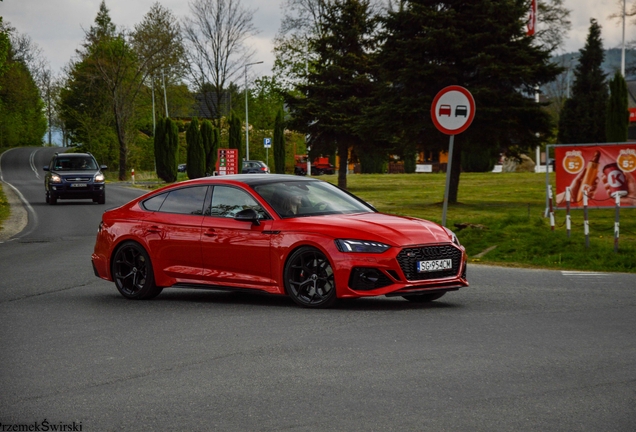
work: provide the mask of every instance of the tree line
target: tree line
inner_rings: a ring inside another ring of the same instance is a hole
[[[361,164],[363,172],[383,172],[389,155],[400,157],[406,172],[414,172],[418,153],[435,154],[445,150],[448,141],[432,124],[429,107],[437,91],[451,84],[467,87],[476,99],[477,114],[470,129],[456,137],[452,165],[467,170],[489,170],[502,152],[513,157],[533,147],[556,140],[603,141],[598,129],[624,129],[625,85],[616,76],[609,87],[605,75],[596,73],[600,27],[592,20],[587,44],[582,50],[571,98],[563,101],[558,118],[550,114],[547,102],[534,102],[537,91],[557,78],[563,69],[551,61],[571,24],[562,0],[539,0],[539,32],[527,35],[528,0],[391,0],[387,3],[368,0],[287,0],[283,21],[275,42],[276,61],[272,77],[263,77],[251,83],[248,93],[251,127],[274,132],[275,171],[284,173],[286,156],[276,149],[292,151],[287,130],[296,130],[296,153],[307,145],[311,156],[327,155],[339,157],[339,185],[346,188],[346,168],[352,159]],[[177,152],[166,159],[172,170],[178,159],[187,159],[189,177],[209,174],[215,164],[210,150],[220,146],[246,149],[241,140],[244,119],[237,107],[245,96],[238,85],[254,54],[247,41],[257,33],[252,21],[255,11],[243,7],[240,0],[194,0],[190,5],[191,15],[181,21],[157,2],[131,32],[117,27],[111,20],[104,0],[76,55],[66,69],[45,106],[52,106],[68,144],[93,153],[103,162],[117,167],[122,180],[131,164],[163,170],[162,149]],[[460,170],[452,171],[450,201],[456,202]],[[43,135],[42,125],[32,133]],[[595,83],[593,94],[586,80]],[[161,178],[171,179],[173,174],[166,172]],[[584,95],[590,102],[576,102]],[[177,139],[167,137],[176,131]]]

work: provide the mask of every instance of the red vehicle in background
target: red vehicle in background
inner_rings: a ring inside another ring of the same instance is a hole
[[[329,158],[325,157],[316,157],[311,164],[311,175],[333,174],[335,171],[334,166],[329,162]],[[307,167],[308,155],[295,155],[295,161],[294,174],[299,175],[307,175]]]

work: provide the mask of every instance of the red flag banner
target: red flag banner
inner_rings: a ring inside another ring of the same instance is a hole
[[[630,114],[629,119],[630,122],[636,122],[636,108],[630,108],[628,109]]]
[[[570,207],[575,208],[583,208],[583,194],[586,189],[588,196],[588,207],[614,207],[616,194],[620,197],[621,206],[636,207],[636,143],[605,145],[555,146],[555,161],[557,206],[563,209],[566,205],[566,187],[570,187],[571,195]]]
[[[537,8],[537,0],[532,0],[531,2],[531,6],[527,23],[527,35],[532,37],[535,33],[536,26]]]

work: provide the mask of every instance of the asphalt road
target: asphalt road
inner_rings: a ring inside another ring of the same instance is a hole
[[[430,305],[413,304],[398,298],[380,298],[345,301],[328,310],[304,310],[285,298],[191,290],[165,290],[156,300],[140,302],[123,300],[112,284],[95,278],[89,262],[101,213],[142,193],[137,190],[109,183],[105,207],[86,201],[63,201],[55,207],[44,204],[42,170],[54,149],[12,149],[0,158],[1,178],[15,187],[27,203],[29,221],[23,231],[0,244],[0,425],[74,425],[84,431],[130,430],[271,431],[636,431],[636,277],[628,274],[561,272],[471,265],[468,272],[471,287],[449,294]]]

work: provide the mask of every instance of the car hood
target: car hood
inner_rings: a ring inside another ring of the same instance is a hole
[[[443,227],[435,223],[421,219],[378,213],[365,213],[361,214],[316,216],[303,218],[302,217],[285,220],[288,229],[297,229],[307,232],[321,233],[336,238],[341,238],[378,241],[394,246],[401,246],[431,243],[441,243],[452,242],[451,238]]]

